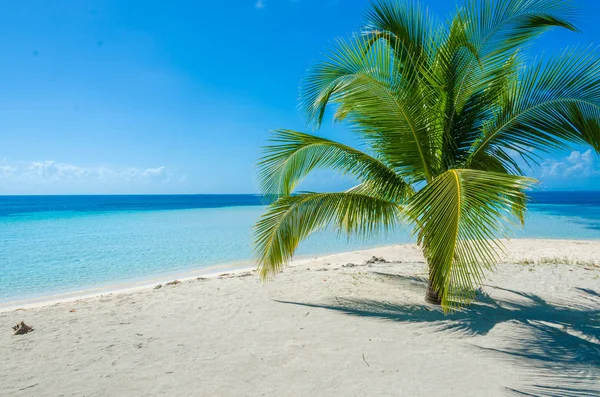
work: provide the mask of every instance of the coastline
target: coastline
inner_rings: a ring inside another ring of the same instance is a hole
[[[131,280],[125,280],[121,282],[103,284],[96,287],[73,289],[75,290],[55,293],[41,293],[34,296],[21,299],[17,297],[16,299],[4,302],[0,302],[0,313],[17,309],[28,309],[61,303],[71,302],[76,300],[92,298],[98,297],[109,294],[131,293],[142,290],[155,287],[158,284],[164,284],[175,280],[182,281],[187,281],[195,279],[198,277],[215,278],[224,273],[249,271],[255,269],[251,265],[252,261],[238,261],[228,263],[218,264],[196,268],[196,269],[164,273],[146,277],[141,277]]]
[[[131,280],[104,284],[96,287],[75,289],[71,291],[46,294],[42,293],[36,296],[13,300],[0,303],[0,313],[23,309],[31,309],[60,303],[64,303],[116,294],[128,294],[147,289],[153,288],[157,285],[174,281],[187,282],[194,280],[199,277],[208,278],[216,278],[225,275],[253,272],[256,268],[253,260],[244,260],[206,266],[179,271],[162,273],[146,277],[142,276]],[[288,266],[294,267],[320,260],[334,260],[339,256],[345,256],[351,254],[373,254],[382,249],[411,247],[410,249],[419,251],[413,260],[422,261],[424,260],[416,244],[412,243],[384,245],[359,250],[306,255],[301,255],[294,258]],[[587,240],[515,238],[508,240],[502,240],[506,247],[506,259],[502,262],[508,262],[522,259],[526,254],[521,251],[516,255],[510,253],[511,246],[520,246],[538,242],[542,243],[577,244],[588,242],[598,242],[598,252],[590,255],[586,253],[580,253],[578,259],[587,261],[596,259],[600,262],[600,240]],[[562,258],[561,253],[550,249],[547,258]]]
[[[251,272],[255,270],[256,266],[253,260],[236,261],[221,263],[198,267],[192,267],[188,269],[162,273],[150,276],[143,276],[119,282],[108,283],[93,287],[74,288],[73,290],[37,294],[30,297],[18,298],[8,301],[0,301],[0,313],[22,309],[29,309],[62,303],[66,303],[83,299],[94,298],[112,294],[125,294],[156,287],[156,285],[176,281],[184,282],[193,280],[199,277],[210,278],[217,278],[223,275]],[[304,262],[337,255],[343,255],[349,252],[360,252],[396,246],[412,245],[408,244],[383,245],[352,251],[347,251],[298,255],[290,262],[290,266],[300,265]]]

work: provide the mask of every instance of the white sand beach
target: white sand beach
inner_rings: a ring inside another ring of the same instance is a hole
[[[409,244],[298,260],[272,281],[263,284],[254,272],[242,272],[203,279],[193,279],[155,289],[151,287],[0,313],[0,357],[0,395],[7,396],[392,396],[504,396],[508,395],[589,396],[600,395],[600,241],[514,240],[508,243],[508,257],[487,280],[477,302],[465,310],[446,316],[438,308],[424,303],[426,268],[418,247]],[[35,329],[27,335],[14,335],[11,326],[23,320]],[[382,257],[389,262],[366,264],[372,256]]]

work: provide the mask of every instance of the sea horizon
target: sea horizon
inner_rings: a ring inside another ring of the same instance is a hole
[[[199,195],[214,196],[265,196],[265,193],[59,193],[38,194],[36,193],[17,193],[13,194],[9,193],[2,193],[0,197],[12,197],[16,196],[21,197],[27,197],[34,196],[38,197],[55,196],[195,196]],[[527,194],[548,193],[600,193],[600,190],[580,189],[546,189],[542,190],[531,190],[527,192]]]

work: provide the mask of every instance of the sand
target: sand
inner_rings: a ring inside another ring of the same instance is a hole
[[[600,396],[600,241],[514,240],[508,244],[509,256],[488,278],[477,302],[466,310],[446,316],[439,309],[424,302],[426,267],[416,245],[402,245],[299,260],[269,283],[261,283],[252,271],[198,280],[194,279],[156,289],[151,287],[0,313],[0,395],[7,396],[351,396]],[[11,326],[23,320],[36,330],[26,335],[13,335]],[[381,256],[392,263],[364,264],[372,256]]]

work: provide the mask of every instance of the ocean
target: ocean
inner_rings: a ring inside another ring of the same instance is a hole
[[[259,195],[128,195],[124,196],[0,196],[0,303],[100,287],[216,265],[252,259],[252,226],[264,210]],[[514,236],[518,238],[600,239],[600,192],[534,192],[532,196],[525,228],[515,230]],[[303,256],[338,252],[412,241],[408,229],[401,229],[391,235],[374,237],[365,241],[347,238],[331,231],[316,233],[300,245],[296,255]]]

